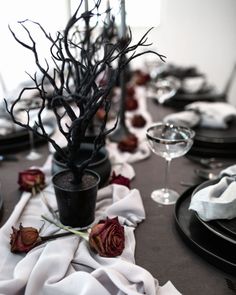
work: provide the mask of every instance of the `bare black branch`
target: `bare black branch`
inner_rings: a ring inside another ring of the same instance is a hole
[[[147,36],[148,32],[135,44],[131,45],[132,39],[131,31],[128,32],[126,41],[115,38],[115,42],[111,41],[114,36],[114,18],[113,20],[113,30],[100,30],[96,21],[92,28],[88,25],[93,18],[98,19],[99,15],[98,10],[100,2],[99,0],[93,9],[87,12],[79,13],[83,0],[81,1],[80,5],[67,24],[64,32],[57,32],[54,36],[48,33],[39,23],[26,20],[18,23],[28,36],[28,41],[23,41],[9,28],[15,40],[32,53],[36,65],[39,72],[30,77],[34,83],[34,87],[28,88],[23,88],[16,100],[10,105],[6,102],[7,110],[15,123],[35,133],[50,142],[69,168],[73,173],[75,182],[80,182],[84,170],[89,164],[98,151],[105,143],[105,138],[116,126],[110,130],[106,130],[106,125],[111,102],[109,95],[115,85],[120,74],[130,62],[139,56],[148,53],[152,53],[162,60],[164,60],[164,56],[150,50],[139,52],[137,50],[142,47],[148,46],[147,41]],[[79,165],[75,165],[80,149],[81,145],[84,141],[90,123],[100,107],[104,108],[106,114],[100,127],[100,131],[95,140],[94,145],[94,150],[90,158]],[[33,89],[38,91],[41,102],[36,121],[33,127],[29,121],[29,117],[30,110],[26,110],[28,118],[27,122],[22,122],[17,118],[16,113],[17,104],[19,103],[26,92]],[[50,107],[54,113],[56,122],[61,133],[66,139],[67,145],[66,149],[58,145],[56,141],[48,134],[43,123],[42,114],[46,107]],[[29,24],[32,24],[41,31],[50,44],[50,49],[51,60],[40,59],[39,54],[39,45],[34,39],[28,27]],[[106,76],[106,84],[100,85],[98,81],[102,74]],[[63,119],[66,115],[68,119],[67,124],[63,124]],[[50,97],[47,92],[49,85],[52,90]]]

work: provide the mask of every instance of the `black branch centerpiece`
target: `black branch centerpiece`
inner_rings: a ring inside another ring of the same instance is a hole
[[[117,123],[110,129],[106,128],[111,102],[109,95],[115,85],[120,74],[132,60],[144,54],[153,53],[163,60],[164,56],[150,50],[136,52],[141,47],[147,46],[147,33],[135,44],[131,44],[132,36],[130,29],[126,42],[121,44],[120,42],[112,43],[100,33],[96,23],[91,30],[85,30],[86,25],[93,17],[97,20],[100,15],[98,9],[101,1],[97,1],[95,6],[90,10],[80,13],[83,1],[81,1],[77,9],[68,22],[63,32],[57,32],[54,36],[46,31],[39,23],[28,20],[19,22],[28,37],[27,42],[20,39],[10,27],[9,28],[16,41],[32,53],[38,70],[34,75],[29,75],[33,82],[33,86],[23,88],[16,99],[10,104],[5,100],[7,110],[14,123],[33,132],[38,136],[42,137],[52,145],[68,169],[60,172],[53,177],[53,182],[56,194],[61,222],[67,225],[84,227],[93,222],[95,204],[90,204],[89,200],[94,192],[93,202],[96,201],[97,185],[99,181],[99,177],[87,169],[89,165],[105,143],[106,136],[115,130]],[[89,157],[78,163],[77,161],[83,143],[90,124],[97,112],[102,106],[105,114],[99,128],[99,132],[94,140],[93,149]],[[40,106],[37,113],[37,118],[32,126],[30,120],[30,110],[26,110],[26,121],[19,120],[17,116],[17,107],[25,93],[32,90],[37,91],[40,99]],[[43,120],[43,114],[48,106],[52,110],[58,129],[66,141],[66,147],[60,146],[46,130]],[[48,60],[40,58],[38,45],[29,29],[28,24],[33,25],[42,32],[49,43],[51,67]],[[98,81],[102,74],[106,76],[105,82],[101,86]],[[88,187],[88,192],[85,197],[81,197],[81,192],[85,192]],[[49,85],[52,90],[49,98],[47,91]],[[93,35],[93,41],[87,34]],[[72,193],[72,197],[66,192]],[[67,119],[65,124],[65,116]]]

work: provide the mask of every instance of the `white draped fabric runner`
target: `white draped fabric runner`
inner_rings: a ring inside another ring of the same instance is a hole
[[[135,250],[135,242],[134,231],[136,226],[145,219],[145,212],[140,194],[137,189],[129,189],[125,186],[113,184],[99,190],[97,201],[96,216],[96,221],[107,216],[111,218],[118,215],[119,221],[125,226],[125,248],[121,256],[113,258],[102,257],[92,251],[87,242],[78,236],[72,235],[49,241],[34,248],[26,254],[14,254],[10,252],[10,235],[12,231],[11,226],[18,227],[21,222],[23,226],[30,226],[40,229],[43,223],[41,215],[51,216],[41,197],[41,193],[32,197],[30,193],[23,193],[21,198],[8,220],[0,230],[0,294],[12,295],[17,294],[36,295],[40,294],[47,295],[69,294],[92,295],[123,295],[147,294],[170,295],[180,294],[170,282],[161,287],[156,279],[145,269],[135,264],[134,254]],[[57,209],[54,192],[50,183],[45,189],[43,193],[52,208]],[[61,231],[55,225],[46,222],[39,236],[55,234]],[[49,176],[51,157],[42,169]]]
[[[137,149],[134,153],[124,152],[120,151],[117,146],[117,143],[112,142],[108,141],[106,147],[108,149],[109,153],[112,163],[132,163],[140,161],[145,159],[149,157],[151,153],[146,141],[146,130],[148,126],[152,123],[152,119],[150,114],[147,109],[146,100],[145,88],[140,86],[135,88],[135,97],[138,102],[138,109],[131,111],[126,111],[125,115],[126,119],[126,124],[129,131],[135,135],[138,139],[139,144]],[[146,121],[146,125],[141,128],[137,128],[133,127],[131,123],[131,118],[136,114],[140,114],[144,117]],[[112,127],[114,124],[114,122],[109,122],[108,127]]]

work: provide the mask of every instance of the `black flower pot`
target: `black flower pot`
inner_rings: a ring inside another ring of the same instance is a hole
[[[89,164],[88,169],[96,172],[100,176],[100,180],[99,187],[100,187],[104,186],[107,182],[110,176],[111,172],[111,164],[109,159],[107,150],[103,146],[99,151],[92,163]],[[81,147],[81,151],[78,155],[77,163],[81,162],[85,159],[89,158],[93,150],[93,144],[91,143],[83,143]],[[52,165],[52,175],[53,175],[63,170],[67,169],[66,165],[62,161],[56,151],[53,156]]]
[[[78,185],[71,183],[72,176],[72,172],[69,170],[62,170],[53,176],[52,180],[54,187],[57,202],[58,206],[59,216],[60,221],[65,225],[75,227],[86,227],[90,225],[94,220],[95,216],[95,211],[96,201],[98,186],[100,179],[99,175],[95,172],[90,170],[86,170],[82,178],[82,183]]]

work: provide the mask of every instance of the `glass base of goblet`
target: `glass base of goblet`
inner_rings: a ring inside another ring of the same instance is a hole
[[[26,156],[26,159],[32,161],[40,159],[42,156],[42,155],[33,150]]]
[[[168,189],[160,189],[152,192],[151,197],[154,201],[160,204],[166,205],[175,204],[177,200],[179,197],[179,193],[176,192],[176,191]]]

